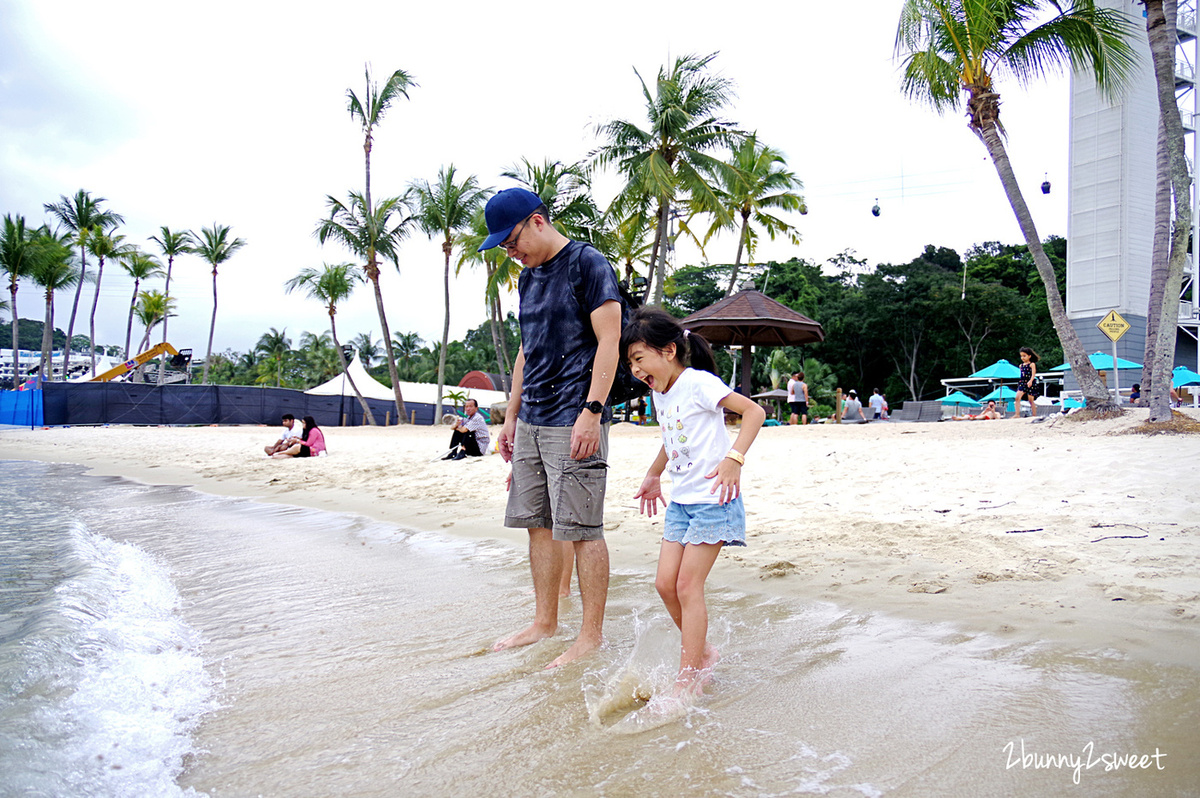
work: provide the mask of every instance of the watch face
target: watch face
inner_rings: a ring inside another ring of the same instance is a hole
[[[585,404],[585,408],[591,412],[597,414],[601,414],[603,411],[603,404],[598,401],[592,401]]]

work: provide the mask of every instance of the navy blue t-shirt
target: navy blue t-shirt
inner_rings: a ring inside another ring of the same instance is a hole
[[[519,316],[522,345],[525,358],[519,418],[531,425],[561,427],[574,425],[587,399],[598,341],[591,326],[590,313],[609,300],[621,301],[615,272],[602,254],[592,246],[572,240],[555,256],[541,266],[523,269],[518,280],[520,303]],[[583,290],[584,308],[580,306],[571,278],[569,264],[572,258],[577,259]]]

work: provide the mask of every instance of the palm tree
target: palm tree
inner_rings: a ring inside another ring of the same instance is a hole
[[[164,293],[169,299],[170,295],[170,285],[174,258],[179,255],[191,252],[195,242],[189,231],[173,231],[166,226],[161,226],[159,235],[150,237],[158,246],[162,254],[167,257],[166,283],[164,289]],[[162,343],[167,344],[168,317],[164,317],[162,324]],[[166,369],[160,367],[158,375],[158,385],[163,384]]]
[[[143,337],[139,346],[139,351],[144,351],[148,348],[152,329],[160,322],[165,322],[168,317],[174,315],[175,300],[169,297],[163,292],[152,289],[139,293],[134,310],[134,314],[145,329]]]
[[[239,238],[230,239],[230,226],[214,223],[211,227],[203,228],[198,236],[193,230],[190,234],[196,242],[191,251],[200,257],[211,266],[213,281],[213,308],[202,382],[207,385],[209,373],[209,360],[212,354],[212,346],[214,338],[218,296],[217,291],[218,267],[232,257],[246,242]]]
[[[431,238],[441,235],[444,260],[444,293],[445,309],[442,344],[438,370],[435,418],[440,418],[442,413],[442,399],[445,377],[445,359],[449,338],[450,312],[450,261],[452,252],[461,231],[470,227],[474,215],[482,207],[491,191],[479,188],[476,176],[470,175],[457,182],[455,166],[451,165],[440,169],[435,184],[423,181],[412,184],[411,189],[415,196],[417,208],[415,222]]]
[[[398,246],[408,235],[411,218],[403,215],[409,209],[403,197],[387,198],[374,206],[368,203],[364,195],[350,191],[349,203],[343,203],[331,196],[327,197],[329,217],[319,223],[315,234],[323,245],[330,238],[340,242],[346,249],[365,260],[362,267],[366,276],[372,283],[377,310],[379,316],[397,411],[398,423],[407,423],[406,411],[396,369],[396,363],[384,306],[380,282],[379,260],[381,256],[392,261],[398,270]]]
[[[501,290],[515,289],[521,266],[509,258],[503,247],[495,247],[479,252],[478,248],[489,234],[483,209],[479,209],[473,218],[470,231],[462,237],[459,260],[456,266],[456,274],[466,264],[483,264],[486,276],[485,303],[488,314],[490,330],[502,380],[502,388],[507,399],[509,393],[509,377],[512,371],[503,330],[504,319],[500,301]]]
[[[380,342],[373,340],[369,332],[362,332],[351,339],[350,344],[357,350],[359,357],[365,368],[369,369],[373,367],[380,358],[381,346]]]
[[[606,253],[611,247],[605,234],[603,214],[599,211],[592,196],[591,171],[585,163],[565,165],[558,161],[545,160],[539,165],[524,159],[503,172],[502,176],[512,179],[539,196],[549,211],[552,223],[561,233],[572,240],[586,241]]]
[[[52,374],[51,354],[54,324],[54,293],[77,284],[82,279],[82,271],[71,264],[70,234],[59,236],[43,228],[43,232],[38,238],[39,253],[30,276],[33,282],[44,289],[45,309],[41,359],[38,384],[46,382]]]
[[[330,332],[323,332],[319,335],[306,332],[301,335],[299,348],[296,350],[306,366],[305,380],[312,384],[320,384],[344,372],[340,365],[341,359],[334,346]]]
[[[1005,131],[999,120],[1000,96],[993,80],[1004,71],[1025,84],[1066,63],[1092,74],[1100,88],[1113,96],[1126,84],[1136,64],[1128,39],[1133,29],[1122,13],[1097,7],[1094,0],[1076,0],[1068,6],[1040,0],[905,0],[897,31],[896,52],[903,60],[902,90],[907,96],[930,103],[938,112],[959,107],[965,93],[969,128],[981,139],[995,167],[1045,287],[1051,317],[1059,339],[1089,408],[1104,411],[1117,409],[1086,354],[1066,314],[1053,269],[1019,187],[1004,144]],[[1048,21],[1034,25],[1035,18],[1050,6],[1057,12]]]
[[[18,327],[17,294],[20,279],[30,277],[35,266],[39,250],[36,241],[38,231],[28,229],[24,217],[20,215],[15,216],[5,215],[0,240],[0,266],[9,279],[10,300],[8,306],[12,320],[11,325],[14,385],[15,388],[20,375],[20,357]]]
[[[372,427],[377,424],[368,404],[355,383],[337,336],[335,319],[337,304],[349,298],[353,291],[356,280],[361,282],[361,276],[352,264],[344,263],[335,265],[325,264],[321,271],[308,267],[302,269],[300,273],[285,283],[286,291],[290,293],[297,288],[304,288],[310,298],[318,300],[326,307],[329,317],[334,346],[337,352],[342,371],[346,376],[362,408],[365,417]]]
[[[392,347],[405,367],[405,378],[411,377],[412,360],[418,356],[424,343],[422,338],[415,332],[396,333],[391,342]]]
[[[96,376],[95,317],[98,304],[103,273],[106,257],[121,258],[133,250],[131,246],[124,243],[125,236],[104,230],[97,230],[88,236],[86,250],[97,258],[98,266],[95,278],[95,291],[89,319],[89,330],[91,369],[91,376]]]
[[[365,207],[372,208],[370,160],[373,143],[373,131],[393,102],[401,96],[409,100],[408,89],[419,86],[409,74],[401,70],[396,70],[381,87],[371,79],[370,68],[368,64],[364,70],[365,74],[366,90],[362,100],[351,89],[347,89],[347,109],[352,118],[360,122],[364,134],[365,184]]]
[[[271,363],[274,367],[276,387],[282,387],[282,371],[284,363],[291,351],[291,339],[286,336],[286,328],[281,331],[271,327],[269,332],[262,335],[254,347],[255,353],[263,355],[266,362]]]
[[[99,208],[107,200],[102,197],[93,199],[88,191],[81,189],[72,197],[60,196],[59,202],[43,204],[44,210],[56,218],[70,233],[79,249],[80,259],[79,279],[75,282],[76,290],[67,331],[67,343],[64,349],[63,380],[67,379],[72,345],[73,331],[83,283],[86,279],[86,258],[88,238],[94,233],[114,228],[125,221],[120,214]]]
[[[1149,406],[1149,422],[1168,421],[1173,417],[1169,402],[1177,324],[1178,304],[1192,223],[1191,186],[1192,180],[1187,159],[1182,121],[1175,95],[1176,3],[1159,0],[1146,0],[1146,25],[1157,86],[1160,116],[1156,169],[1157,175],[1154,233],[1143,374],[1144,392]],[[1175,197],[1173,226],[1171,222],[1172,193]]]
[[[648,203],[654,206],[657,223],[652,253],[655,305],[662,302],[666,257],[666,233],[673,204],[685,198],[693,208],[714,214],[725,225],[729,216],[708,176],[724,169],[722,162],[709,154],[716,149],[734,146],[743,136],[733,125],[717,116],[734,95],[731,81],[709,73],[708,68],[717,53],[704,56],[689,55],[678,58],[669,72],[660,67],[653,95],[636,69],[646,104],[647,125],[644,129],[629,121],[616,120],[602,125],[596,131],[608,141],[592,153],[597,165],[615,164],[626,182],[608,212],[618,218],[635,213],[646,213]]]
[[[720,230],[736,224],[739,230],[737,253],[726,296],[732,295],[736,288],[743,251],[752,264],[757,235],[751,228],[752,223],[765,231],[771,240],[782,233],[794,244],[799,244],[799,236],[794,226],[770,213],[768,209],[806,213],[805,200],[796,191],[802,187],[801,181],[786,166],[786,160],[781,152],[758,142],[756,134],[752,134],[733,149],[730,167],[719,172],[716,176],[721,185],[717,192],[730,212],[732,225],[723,226],[715,220],[704,238],[705,243]]]
[[[135,248],[131,248],[122,255],[119,262],[126,272],[134,281],[134,286],[127,321],[127,331],[124,352],[124,359],[129,360],[131,353],[130,349],[133,318],[139,295],[141,281],[153,277],[163,276],[164,272],[161,264],[156,258]],[[160,379],[166,368],[159,368]]]

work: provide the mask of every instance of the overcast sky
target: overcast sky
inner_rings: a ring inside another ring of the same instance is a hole
[[[810,213],[794,218],[804,240],[798,247],[763,241],[758,260],[798,256],[821,262],[849,248],[870,263],[909,261],[928,243],[960,250],[989,239],[1017,243],[1021,236],[987,155],[958,112],[942,116],[902,98],[893,48],[899,0],[738,4],[615,2],[603,4],[388,3],[349,1],[327,6],[218,0],[202,4],[117,0],[103,3],[0,0],[0,213],[22,214],[35,225],[48,219],[41,206],[84,188],[124,216],[127,240],[144,245],[161,225],[187,230],[220,222],[249,243],[220,269],[216,350],[246,350],[271,326],[292,336],[328,329],[321,305],[281,287],[302,268],[351,259],[339,246],[320,246],[311,233],[325,211],[325,197],[363,188],[362,129],[346,113],[346,90],[363,93],[366,61],[381,78],[402,67],[420,84],[390,109],[374,136],[372,194],[400,194],[412,179],[432,180],[447,163],[494,189],[512,185],[498,175],[519,159],[577,161],[597,145],[595,126],[615,117],[643,123],[644,105],[634,68],[651,80],[661,65],[682,54],[720,52],[713,66],[738,87],[727,117],[783,152],[803,185]],[[1069,83],[1065,76],[1031,90],[1000,84],[1011,157],[1042,236],[1066,233],[1066,179]],[[399,272],[387,265],[383,280],[391,329],[440,341],[443,319],[441,246],[417,233],[403,247]],[[203,261],[187,255],[177,262],[171,287],[180,313],[169,325],[172,343],[204,353],[211,310],[211,274]],[[102,343],[122,343],[132,282],[109,266],[102,287],[96,335]],[[452,282],[451,339],[484,322],[482,275],[465,273]],[[343,340],[363,330],[380,337],[371,291],[363,287],[337,316]],[[42,319],[42,300],[32,284],[18,294],[21,316]],[[737,242],[732,234],[709,245],[712,262],[732,262]],[[56,325],[65,329],[72,296],[64,293],[57,306]],[[607,176],[596,187],[602,205],[615,193],[615,177]],[[700,253],[680,246],[679,263],[699,263]],[[1046,176],[1055,186],[1048,197],[1037,189]]]

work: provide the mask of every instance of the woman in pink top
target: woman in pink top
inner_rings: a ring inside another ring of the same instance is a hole
[[[326,450],[323,434],[312,416],[306,416],[303,420],[304,426],[303,437],[291,439],[292,443],[285,451],[275,454],[275,458],[306,457],[316,457],[322,455]]]

